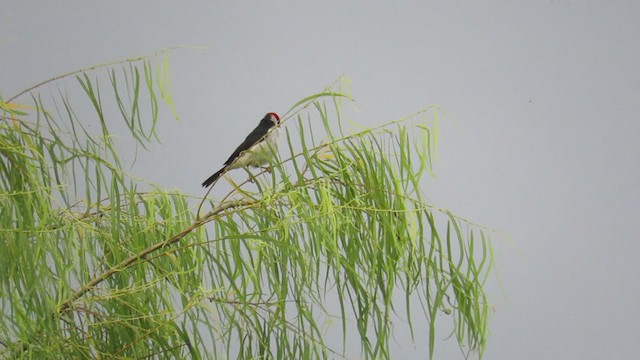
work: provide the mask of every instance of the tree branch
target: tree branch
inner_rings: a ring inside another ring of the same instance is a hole
[[[174,236],[164,241],[155,244],[134,255],[133,255],[106,271],[92,279],[59,305],[57,309],[53,311],[52,315],[60,314],[71,308],[73,302],[77,300],[93,289],[102,282],[113,275],[123,270],[149,255],[167,246],[172,245],[197,228],[213,220],[219,214],[227,210],[235,208],[254,204],[256,202],[244,200],[240,200],[220,205],[211,211],[203,218],[195,221],[193,224]],[[20,341],[13,346],[15,346],[12,358],[19,358],[21,354],[29,349],[30,344]]]

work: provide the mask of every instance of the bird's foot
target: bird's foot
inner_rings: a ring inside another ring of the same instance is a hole
[[[266,173],[271,173],[272,171],[272,167],[261,167],[263,171],[268,172]]]

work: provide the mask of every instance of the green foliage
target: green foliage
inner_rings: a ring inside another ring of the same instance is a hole
[[[487,231],[423,200],[424,174],[431,174],[438,138],[438,109],[431,108],[375,128],[347,134],[343,128],[343,102],[351,102],[344,79],[294,105],[284,117],[287,138],[270,173],[262,172],[235,186],[222,200],[207,200],[199,205],[188,195],[153,187],[126,174],[112,133],[126,134],[143,147],[155,138],[161,98],[173,111],[167,61],[152,56],[86,69],[51,79],[60,82],[75,78],[77,97],[59,89],[56,94],[39,90],[51,80],[29,89],[32,104],[19,106],[13,100],[1,101],[0,136],[0,287],[0,356],[7,358],[332,358],[359,351],[346,347],[347,338],[358,338],[364,358],[392,358],[389,348],[394,326],[413,326],[415,321],[428,322],[431,357],[436,343],[436,318],[450,318],[461,349],[481,355],[486,345],[488,304],[482,287],[491,269],[492,254]],[[323,341],[328,329],[342,331],[343,348]],[[91,106],[93,115],[78,115],[72,102],[82,98]],[[98,81],[102,68],[111,86],[104,89]],[[413,314],[417,304],[423,313]]]

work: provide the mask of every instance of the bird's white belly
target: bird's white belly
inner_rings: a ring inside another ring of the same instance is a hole
[[[280,134],[280,128],[275,128],[268,134],[264,140],[241,154],[237,160],[228,168],[230,169],[234,169],[242,167],[257,167],[269,163],[275,156],[277,149],[277,144]]]

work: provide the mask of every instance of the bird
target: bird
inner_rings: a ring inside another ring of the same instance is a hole
[[[223,165],[222,168],[205,180],[201,185],[206,188],[216,183],[220,176],[233,169],[250,166],[255,167],[259,167],[269,162],[275,153],[280,135],[280,117],[274,112],[268,112],[260,121],[258,125],[235,150]]]

